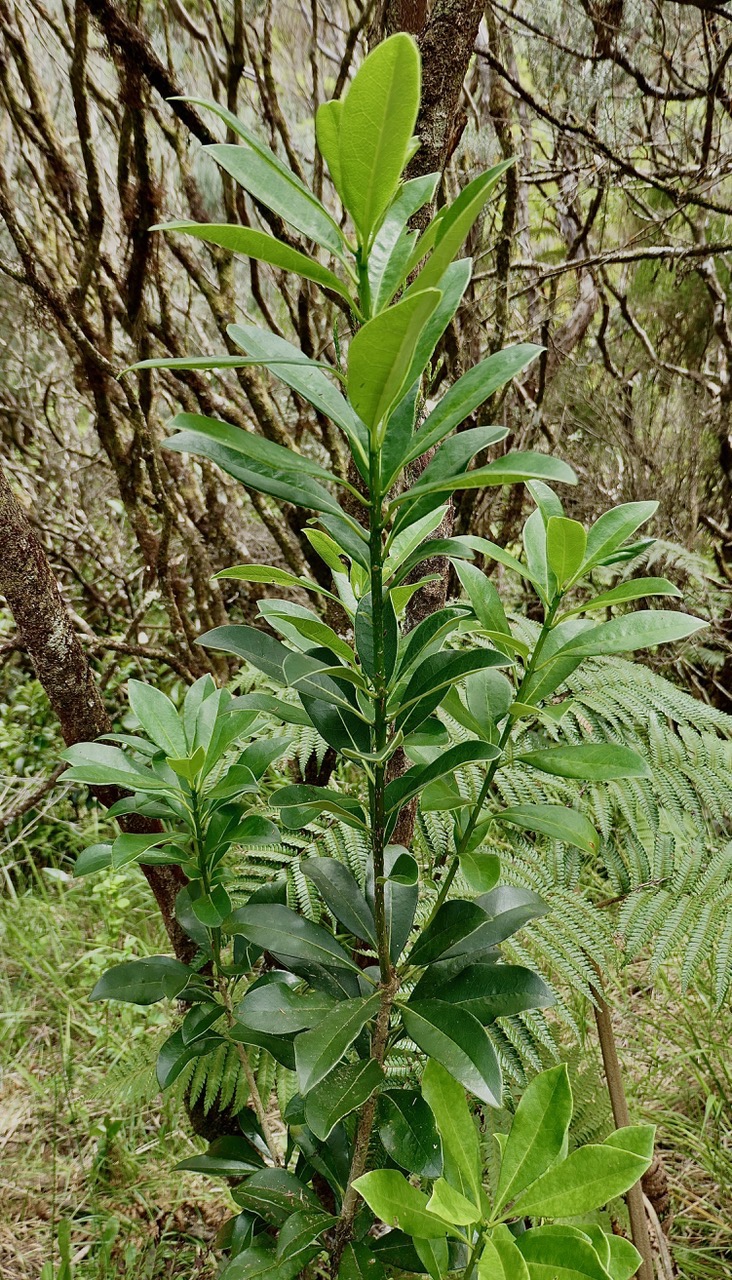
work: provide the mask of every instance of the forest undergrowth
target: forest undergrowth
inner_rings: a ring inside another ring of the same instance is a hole
[[[38,829],[31,847],[21,839],[14,845],[0,915],[0,1276],[5,1280],[166,1280],[207,1280],[217,1273],[214,1236],[231,1209],[226,1187],[193,1173],[170,1171],[175,1163],[205,1148],[183,1123],[176,1092],[161,1099],[153,1079],[156,1050],[169,1029],[169,1013],[126,1005],[90,1004],[86,996],[113,956],[151,954],[164,949],[162,926],[149,909],[147,890],[139,872],[125,870],[91,888],[88,881],[74,882],[56,863],[38,869]],[[636,980],[615,1010],[616,1032],[623,1057],[632,1109],[639,1121],[656,1123],[671,1196],[669,1246],[681,1280],[724,1280],[732,1275],[732,1227],[728,1210],[732,1174],[732,1007],[716,1011],[703,982],[680,999],[672,973],[648,988],[639,964]],[[115,1106],[109,1106],[110,1081],[115,1083]]]

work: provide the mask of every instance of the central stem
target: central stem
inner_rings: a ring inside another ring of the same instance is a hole
[[[383,1066],[387,1050],[391,1009],[400,983],[391,958],[389,929],[385,906],[385,854],[386,822],[385,807],[386,761],[377,759],[373,766],[369,782],[370,841],[374,888],[374,917],[380,978],[381,1003],[374,1025],[371,1040],[371,1058]],[[372,435],[369,463],[369,524],[370,578],[373,656],[373,721],[371,727],[371,752],[377,757],[384,754],[388,739],[387,701],[388,685],[385,655],[384,632],[383,530],[381,460],[380,447]],[[331,1255],[331,1275],[336,1277],[343,1253],[352,1236],[358,1201],[353,1182],[365,1172],[376,1111],[377,1095],[373,1094],[360,1111],[348,1181]]]

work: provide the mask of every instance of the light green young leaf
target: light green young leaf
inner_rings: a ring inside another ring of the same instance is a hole
[[[439,175],[435,173],[412,179],[402,185],[388,209],[371,246],[368,261],[368,274],[373,315],[387,306],[404,279],[413,244],[417,233],[408,229],[407,222],[425,203],[433,198]]]
[[[572,1114],[572,1096],[566,1064],[560,1064],[536,1076],[526,1089],[516,1111],[502,1155],[500,1171],[495,1200],[495,1211],[500,1212],[506,1204],[548,1170],[563,1150]]]
[[[608,1236],[610,1259],[607,1269],[613,1280],[630,1280],[636,1273],[642,1261],[640,1254],[630,1241],[621,1236]]]
[[[432,1194],[428,1203],[428,1210],[440,1217],[448,1224],[456,1226],[468,1226],[476,1223],[481,1215],[481,1209],[452,1187],[443,1177],[437,1179],[433,1186]]]
[[[450,1262],[449,1247],[447,1239],[435,1239],[429,1240],[417,1238],[413,1238],[412,1243],[419,1258],[432,1280],[443,1280],[450,1269],[449,1262]]]
[[[574,1151],[561,1163],[549,1169],[519,1195],[512,1205],[512,1212],[519,1216],[525,1215],[551,1218],[572,1217],[598,1209],[609,1200],[622,1194],[635,1184],[651,1163],[652,1155],[653,1127],[646,1126],[651,1139],[646,1144],[646,1153],[650,1144],[650,1154],[639,1154],[634,1150],[624,1150],[619,1145],[589,1144]],[[614,1137],[622,1141],[622,1129]]]
[[[560,587],[564,587],[578,572],[583,562],[587,537],[584,527],[580,522],[564,517],[552,516],[546,525],[546,549],[548,564],[555,576]]]
[[[340,130],[343,101],[334,99],[320,104],[316,113],[315,124],[317,145],[325,161],[337,192],[343,200],[342,176],[340,161]]]
[[[516,1246],[527,1263],[531,1280],[609,1280],[608,1273],[602,1265],[588,1237],[577,1229],[552,1224],[529,1230],[516,1239]]]
[[[349,400],[360,417],[372,431],[382,424],[410,383],[410,368],[419,336],[440,300],[441,294],[436,290],[427,290],[409,296],[367,322],[353,338],[348,355],[348,390]]]
[[[396,191],[402,171],[406,163],[419,109],[421,72],[420,59],[416,44],[412,38],[403,33],[397,33],[381,43],[367,56],[351,84],[340,112],[338,169],[344,202],[358,231],[361,244],[368,245]]]
[[[354,1181],[353,1185],[379,1219],[390,1226],[399,1228],[411,1236],[426,1239],[443,1238],[450,1231],[445,1222],[427,1210],[428,1198],[408,1182],[404,1175],[395,1170],[377,1170],[363,1175]]]
[[[480,1205],[482,1182],[482,1164],[477,1129],[469,1109],[463,1088],[438,1061],[429,1058],[422,1077],[422,1094],[434,1115],[442,1143],[446,1179],[465,1197],[475,1205]]]
[[[529,1270],[508,1229],[500,1225],[485,1242],[478,1268],[478,1280],[531,1280]]]

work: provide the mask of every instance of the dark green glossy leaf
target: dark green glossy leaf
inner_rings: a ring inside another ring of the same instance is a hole
[[[329,932],[282,905],[274,903],[250,905],[240,908],[233,913],[226,924],[227,932],[242,935],[255,944],[281,958],[301,959],[334,968],[358,968]]]
[[[649,777],[651,773],[648,763],[636,752],[629,748],[610,744],[589,744],[563,745],[520,754],[517,758],[521,763],[528,764],[542,771],[559,777],[598,781],[637,777]]]
[[[226,1135],[212,1142],[205,1153],[183,1160],[174,1166],[174,1170],[182,1170],[225,1177],[240,1177],[247,1173],[253,1172],[262,1167],[263,1161],[261,1155],[246,1139],[231,1135]]]
[[[316,885],[323,900],[334,917],[354,936],[376,945],[374,918],[371,909],[365,899],[352,872],[343,864],[331,858],[320,857],[304,859],[301,863],[302,872]]]
[[[441,1175],[443,1165],[440,1141],[432,1111],[418,1091],[407,1089],[393,1089],[382,1094],[379,1100],[377,1118],[379,1136],[389,1156],[398,1164],[410,1173],[429,1178]]]
[[[281,1226],[295,1211],[320,1211],[322,1207],[312,1191],[293,1174],[283,1169],[268,1168],[255,1174],[235,1190],[234,1197],[242,1207],[250,1209],[275,1226]]]
[[[388,682],[393,673],[396,662],[399,633],[397,621],[391,596],[387,593],[384,598],[377,636],[374,620],[373,599],[370,591],[360,599],[355,620],[355,643],[362,667],[372,680],[379,674]]]
[[[249,991],[234,1009],[236,1019],[253,1030],[268,1032],[275,1030],[280,1035],[293,1034],[316,1026],[335,1005],[334,999],[321,992],[300,992],[283,982],[273,982]]]
[[[384,798],[386,812],[398,811],[409,799],[420,794],[426,786],[438,778],[453,774],[456,769],[467,763],[482,762],[498,758],[500,753],[499,749],[487,743],[474,741],[457,744],[426,766],[416,765],[400,777],[387,785]]]
[[[461,1084],[487,1105],[497,1107],[501,1105],[502,1082],[500,1066],[492,1045],[483,1026],[471,1013],[440,1000],[426,1000],[410,1004],[401,1010],[407,1035],[427,1054],[435,1059]]]
[[[373,1059],[366,1059],[356,1063],[337,1066],[308,1093],[305,1104],[306,1123],[318,1139],[325,1140],[339,1120],[363,1105],[380,1086],[384,1077],[383,1068]]]
[[[679,641],[710,625],[705,620],[689,615],[667,610],[639,610],[587,629],[564,646],[563,653],[578,657],[589,657],[621,653]]]
[[[455,899],[442,903],[432,921],[420,933],[408,956],[409,964],[426,966],[460,942],[469,936],[491,919],[477,902]]]
[[[575,810],[556,805],[543,804],[514,806],[497,814],[495,820],[526,830],[534,831],[575,846],[590,854],[596,854],[600,847],[600,839],[598,833],[586,817]]]
[[[476,1017],[482,1025],[489,1025],[498,1017],[508,1017],[532,1009],[549,1007],[555,1003],[552,993],[540,976],[524,966],[491,964],[473,964],[466,967],[440,990],[440,998],[449,1003],[458,1004]]]
[[[375,1015],[379,1007],[380,997],[377,993],[371,997],[344,1001],[325,1016],[314,1029],[300,1034],[295,1041],[295,1051],[300,1092],[305,1096],[336,1066],[362,1029]]]
[[[89,998],[93,1000],[112,999],[142,1005],[149,1005],[165,998],[174,999],[187,984],[194,972],[190,967],[171,957],[165,956],[153,956],[142,959],[127,961],[106,971],[95,985]]]

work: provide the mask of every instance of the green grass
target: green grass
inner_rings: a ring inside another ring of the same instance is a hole
[[[87,995],[102,969],[128,955],[165,951],[165,939],[144,881],[134,870],[76,883],[52,867],[34,871],[26,850],[14,847],[15,874],[6,877],[0,915],[0,1274],[4,1280],[176,1280],[207,1280],[217,1272],[214,1237],[231,1203],[224,1186],[186,1173],[172,1173],[172,1165],[203,1145],[190,1136],[179,1097],[160,1099],[152,1070],[157,1048],[172,1023],[165,1009],[88,1003]],[[732,1057],[732,1009],[716,1013],[705,990],[682,996],[670,977],[650,992],[639,969],[633,990],[617,1002],[617,1031],[634,1119],[654,1121],[671,1189],[673,1220],[670,1241],[682,1280],[732,1280]],[[40,851],[41,827],[33,834]]]
[[[192,1174],[171,1174],[172,1165],[202,1145],[189,1137],[179,1098],[159,1099],[151,1070],[158,1043],[170,1025],[165,1011],[88,1003],[87,995],[102,969],[125,956],[165,950],[165,941],[143,882],[133,872],[96,883],[68,881],[52,871],[34,873],[24,886],[7,887],[0,914],[0,1062],[2,1069],[0,1100],[0,1270],[3,1280],[51,1280],[102,1280],[112,1276],[135,1280],[183,1276],[205,1279],[217,1271],[212,1241],[229,1205],[225,1190]],[[72,1268],[65,1274],[61,1263],[67,1231]]]

